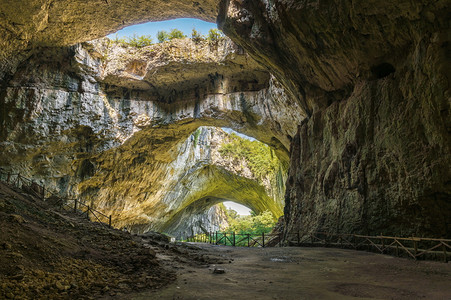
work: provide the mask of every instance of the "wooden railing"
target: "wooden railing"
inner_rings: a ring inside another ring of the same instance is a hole
[[[101,224],[105,226],[111,227],[112,223],[112,215],[108,216],[101,212],[92,208],[87,204],[75,198],[61,197],[55,192],[45,188],[45,186],[34,181],[19,174],[13,174],[9,172],[6,172],[0,169],[0,180],[9,185],[20,189],[35,196],[43,201],[50,202],[52,205],[60,207],[61,209],[72,210],[76,213],[78,211],[86,215],[88,220],[92,219],[97,221]]]
[[[307,235],[303,235],[299,232],[292,232],[286,235],[284,241],[281,234],[264,234],[259,235],[245,234],[238,234],[234,232],[209,232],[191,237],[186,240],[189,242],[201,242],[219,245],[256,247],[268,247],[281,246],[283,240],[287,246],[309,246],[332,247],[344,248],[358,250],[364,250],[383,254],[387,254],[415,259],[438,260],[448,262],[451,251],[451,239],[446,239],[423,238],[417,237],[394,237],[381,235],[377,236],[362,235],[356,234],[345,234],[322,232],[315,232]]]
[[[451,239],[413,237],[395,237],[382,235],[376,236],[353,234],[345,234],[325,232],[316,232],[301,236],[299,232],[295,233],[290,233],[285,237],[289,244],[300,246],[316,246],[335,247],[370,251],[385,254],[389,254],[397,256],[403,256],[415,259],[441,260],[448,263],[451,247]]]

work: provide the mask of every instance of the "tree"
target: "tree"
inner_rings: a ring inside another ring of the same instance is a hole
[[[128,44],[133,47],[141,48],[147,46],[152,45],[152,39],[150,35],[135,36],[137,35],[135,34],[130,38],[128,40]]]
[[[115,43],[125,46],[128,46],[140,48],[147,46],[152,45],[153,41],[150,35],[146,35],[138,36],[135,34],[131,37],[126,37],[120,38],[116,35],[112,42]]]
[[[161,43],[162,43],[168,40],[169,40],[169,35],[166,31],[162,30],[164,31],[158,31],[157,34],[157,38],[160,44]]]
[[[169,40],[177,39],[181,39],[186,37],[183,33],[183,32],[177,29],[172,29],[169,34],[168,36]]]
[[[229,227],[227,230],[233,231],[237,233],[242,234],[260,235],[263,233],[270,233],[275,225],[276,221],[274,217],[270,211],[266,211],[260,214],[255,214],[248,216],[242,216],[236,215],[233,218],[233,214],[228,213],[229,219],[228,218]]]
[[[196,43],[198,43],[204,39],[204,38],[194,27],[192,30],[191,39]]]
[[[217,29],[210,29],[208,33],[207,40],[211,42],[215,42],[219,41],[219,39],[223,37],[223,35],[221,31]]]

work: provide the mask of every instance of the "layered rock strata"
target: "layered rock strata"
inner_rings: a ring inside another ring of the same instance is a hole
[[[445,236],[450,237],[451,203],[451,129],[449,81],[449,26],[446,1],[393,1],[389,2],[319,1],[223,1],[220,23],[227,35],[244,48],[258,61],[267,67],[283,85],[294,101],[298,101],[309,118],[301,123],[291,149],[290,173],[287,188],[285,215],[287,231],[300,230],[306,233],[317,230],[379,234]]]
[[[67,48],[49,48],[27,60],[7,83],[1,98],[2,112],[0,119],[1,152],[0,165],[6,169],[44,181],[48,188],[60,191],[61,195],[81,196],[92,201],[91,205],[112,214],[117,227],[135,225],[136,230],[159,229],[181,208],[169,204],[175,197],[166,195],[175,187],[167,182],[178,182],[173,168],[183,172],[192,168],[191,161],[183,161],[184,150],[192,149],[183,143],[201,125],[227,126],[256,137],[272,145],[282,159],[285,170],[288,162],[288,146],[296,126],[292,119],[302,120],[302,115],[292,111],[292,118],[285,114],[280,104],[288,101],[279,85],[242,51],[227,40],[216,43],[195,43],[186,39],[140,49],[119,46],[105,40]],[[184,179],[188,181],[195,175],[203,189],[202,180],[231,180],[250,194],[261,196],[257,204],[250,204],[251,200],[246,200],[256,211],[272,210],[276,217],[282,213],[282,197],[279,192],[277,207],[260,203],[269,199],[264,187],[252,182],[254,178],[236,178],[228,171],[211,167],[208,172],[200,170]],[[232,198],[240,200],[239,192],[228,196],[225,188],[222,199]],[[178,89],[168,96],[164,94],[169,85]],[[140,79],[136,74],[137,61],[141,62]],[[244,186],[256,186],[258,192],[254,193]],[[212,162],[194,162],[205,168]],[[157,219],[151,226],[148,219]],[[150,73],[159,74],[153,78]]]
[[[227,34],[270,71],[285,88],[290,98],[290,104],[301,106],[309,120],[292,122],[300,126],[296,139],[292,144],[291,169],[285,208],[287,229],[310,231],[321,229],[350,232],[450,236],[450,146],[449,56],[449,6],[447,1],[336,1],[254,0],[250,1],[222,0],[219,9],[219,23]],[[80,12],[80,8],[72,6],[65,10],[52,11],[39,2],[16,2],[1,6],[2,12],[3,58],[0,71],[0,78],[9,78],[18,63],[33,54],[21,49],[32,49],[42,41],[54,42],[62,31],[69,38],[57,38],[65,44],[83,39],[82,35],[87,31],[98,37],[105,33],[102,26],[83,30],[83,25],[95,22],[106,11],[101,7],[82,17],[70,19],[73,12]],[[50,12],[49,19],[67,18],[73,22],[61,22],[40,31],[41,15]],[[176,0],[160,3],[169,14],[183,6]],[[115,11],[104,21],[113,30],[123,26],[117,23],[109,23]],[[145,20],[154,13],[145,11],[133,20]],[[204,11],[208,18],[215,17],[214,12]],[[191,8],[186,8],[187,14],[196,15]],[[126,1],[115,1],[115,5],[123,5]],[[87,22],[80,25],[80,18]],[[68,5],[64,0],[59,5]]]

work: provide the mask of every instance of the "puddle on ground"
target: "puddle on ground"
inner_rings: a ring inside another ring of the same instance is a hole
[[[291,262],[291,260],[287,257],[271,257],[270,260],[272,262]]]

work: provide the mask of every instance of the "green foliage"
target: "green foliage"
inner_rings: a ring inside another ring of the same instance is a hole
[[[201,132],[201,130],[199,127],[194,133],[194,147],[198,146],[197,145],[198,139]]]
[[[186,38],[186,37],[183,33],[183,32],[177,29],[172,29],[169,33],[168,38],[170,39],[168,40],[179,39]]]
[[[116,37],[111,41],[114,43],[120,44],[125,46],[129,46],[133,47],[140,48],[147,46],[152,45],[153,41],[150,35],[146,35],[138,36],[135,33],[132,37],[128,37],[120,38],[116,35]]]
[[[223,36],[222,32],[220,30],[216,29],[210,29],[207,36],[207,40],[211,42],[218,42]]]
[[[196,43],[198,43],[205,39],[194,27],[192,30],[191,37],[191,39]]]
[[[235,134],[230,134],[230,142],[222,144],[219,150],[220,154],[225,157],[240,161],[243,159],[248,163],[249,168],[257,179],[262,179],[267,176],[274,176],[278,170],[280,163],[277,157],[272,152],[269,146],[257,141],[251,141],[247,139],[241,138]]]
[[[160,44],[161,43],[162,43],[168,40],[169,40],[169,35],[166,31],[162,30],[164,31],[158,31],[157,34],[157,38]]]
[[[257,215],[256,214],[248,216],[240,216],[236,214],[230,214],[228,209],[228,218],[229,226],[227,229],[227,231],[235,232],[239,234],[243,234],[260,235],[263,233],[270,233],[277,222],[271,212],[266,211],[261,214]]]

